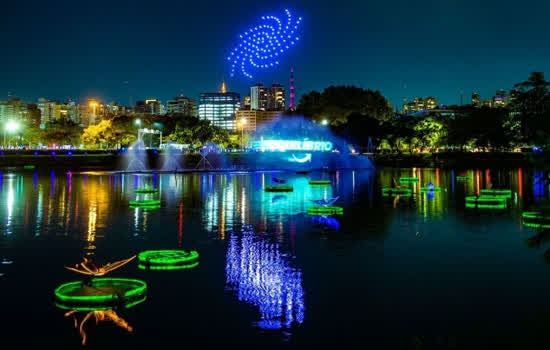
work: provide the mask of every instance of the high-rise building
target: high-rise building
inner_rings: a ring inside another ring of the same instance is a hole
[[[473,92],[471,98],[471,103],[472,105],[477,107],[481,105],[481,98],[479,94],[475,92]]]
[[[259,110],[239,109],[236,114],[236,119],[241,122],[240,125],[244,126],[244,130],[251,132],[255,131],[263,125],[272,121],[280,115],[282,111],[267,111]],[[242,123],[243,119],[247,122]]]
[[[246,109],[251,109],[251,96],[245,96],[244,99],[244,104],[243,108]]]
[[[279,84],[274,84],[270,87],[264,87],[262,83],[258,83],[251,87],[250,104],[250,109],[255,110],[266,110],[285,111],[285,90],[283,86]]]
[[[278,84],[273,84],[269,89],[268,94],[268,99],[267,110],[278,111],[285,111],[285,89],[282,85]]]
[[[430,96],[425,99],[421,98],[416,98],[412,101],[407,103],[405,99],[405,101],[403,105],[403,113],[412,113],[430,109],[433,109],[437,107],[437,100],[433,97]]]
[[[137,101],[135,107],[135,113],[139,114],[143,114],[160,115],[161,113],[161,101],[157,99],[147,99],[143,101]]]
[[[251,101],[250,105],[252,110],[266,110],[268,105],[268,91],[266,87],[264,87],[262,83],[258,83],[251,87],[251,91],[250,98],[251,96]]]
[[[505,90],[497,90],[493,99],[493,107],[504,107],[507,105],[508,101],[508,96]]]
[[[26,119],[27,115],[27,104],[22,100],[18,98],[13,98],[7,101],[0,102],[0,121],[4,121],[9,119],[20,120],[22,121]]]
[[[178,95],[174,99],[167,102],[167,114],[182,114],[188,116],[192,116],[197,117],[197,112],[196,103],[193,99],[186,97],[183,95]]]
[[[201,93],[199,103],[199,118],[203,120],[209,120],[214,125],[230,131],[236,131],[236,113],[240,106],[240,94],[226,91],[225,84],[223,84],[221,92],[213,93]]]

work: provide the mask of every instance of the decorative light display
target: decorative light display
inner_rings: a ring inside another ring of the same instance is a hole
[[[269,185],[271,186],[267,186],[263,189],[267,192],[292,192],[293,190],[293,186],[287,185]]]
[[[319,186],[330,185],[332,184],[331,180],[309,180],[308,184],[309,183],[311,185],[317,185]]]
[[[150,250],[139,253],[138,257],[139,263],[138,268],[152,270],[173,270],[190,269],[198,266],[199,253],[194,250],[189,251],[179,250]]]
[[[534,228],[550,228],[550,215],[543,215],[542,213],[538,212],[526,212],[522,213],[522,222],[524,226]]]
[[[157,193],[158,191],[158,189],[157,188],[149,187],[143,187],[134,190],[134,193],[139,194],[144,194]]]
[[[329,141],[325,141],[301,140],[266,140],[262,139],[260,140],[252,141],[250,145],[252,149],[263,152],[268,151],[274,152],[275,151],[284,152],[288,150],[297,151],[312,151],[329,152],[333,150],[333,143]]]
[[[160,208],[160,200],[157,200],[150,199],[146,200],[133,200],[129,201],[129,204],[131,208],[140,208],[155,209]]]
[[[423,187],[421,187],[421,192],[432,193],[441,192],[441,188],[440,187],[436,187],[433,183],[429,183],[427,186]]]
[[[469,209],[475,209],[473,208],[484,209],[506,209],[507,205],[507,198],[502,196],[483,196],[478,197],[474,196],[467,196],[465,199],[465,207]]]
[[[31,170],[35,169],[35,165],[25,165],[24,168],[26,170]]]
[[[90,260],[85,257],[83,258],[83,262],[75,265],[75,267],[69,267],[65,266],[66,269],[79,273],[84,275],[97,277],[106,275],[108,273],[123,266],[134,259],[135,256],[130,257],[130,258],[110,263],[108,263],[102,267],[98,267]]]
[[[86,283],[82,281],[77,281],[65,283],[56,288],[54,292],[56,300],[67,307],[72,309],[76,307],[118,306],[122,303],[126,305],[135,301],[143,298],[147,290],[147,286],[145,282],[137,279],[119,278],[108,278],[103,277],[92,279]]]
[[[259,240],[254,232],[245,226],[240,239],[234,232],[230,236],[226,260],[226,288],[235,292],[240,300],[255,305],[259,309],[260,321],[256,324],[262,329],[274,329],[289,328],[294,324],[303,324],[305,314],[304,295],[301,272],[290,264],[288,255],[281,252],[280,245],[276,242],[272,242],[265,238]]]
[[[402,183],[417,183],[419,182],[419,178],[415,177],[400,177],[399,182]]]
[[[312,158],[312,154],[311,153],[307,153],[302,156],[303,157],[298,157],[294,154],[288,159],[290,162],[301,163],[311,162]]]
[[[343,208],[338,206],[314,206],[308,208],[307,211],[309,215],[321,215],[325,216],[330,215],[343,215]]]
[[[472,180],[472,177],[470,176],[456,176],[456,180],[459,181],[467,181]]]
[[[511,198],[511,190],[509,189],[481,189],[480,192],[481,195],[492,196],[504,196],[507,198]]]
[[[227,59],[231,64],[231,76],[233,77],[238,71],[243,75],[249,78],[253,78],[250,70],[264,70],[273,68],[279,64],[279,59],[284,56],[285,52],[297,43],[300,39],[297,33],[303,17],[294,18],[289,10],[285,9],[286,18],[282,20],[275,16],[262,16],[259,24],[250,28],[239,36],[240,39],[238,43],[231,51]]]
[[[413,191],[409,188],[401,187],[383,187],[382,189],[382,193],[384,196],[397,195],[406,195],[411,196]]]

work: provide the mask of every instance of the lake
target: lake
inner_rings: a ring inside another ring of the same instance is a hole
[[[0,272],[1,344],[79,347],[81,339],[72,319],[55,306],[53,290],[61,284],[81,277],[63,267],[76,265],[85,256],[100,265],[132,256],[148,249],[196,249],[200,254],[197,268],[171,271],[140,270],[135,261],[113,272],[111,276],[137,278],[147,282],[147,300],[118,314],[134,328],[130,333],[109,322],[86,324],[87,348],[108,348],[121,343],[124,347],[167,344],[198,345],[243,343],[291,347],[310,343],[335,344],[359,341],[364,345],[434,348],[487,344],[513,335],[523,340],[545,335],[550,319],[550,281],[544,277],[550,270],[544,259],[549,238],[522,223],[522,213],[546,204],[549,196],[545,173],[524,169],[451,169],[386,168],[382,169],[302,174],[287,172],[148,174],[34,172],[7,168],[0,175]],[[502,209],[465,209],[465,196],[476,195],[486,188],[510,189],[512,193]],[[308,211],[314,200],[335,198],[344,211],[342,216],[309,216]],[[418,177],[418,183],[405,184],[411,195],[384,196],[381,188],[395,185],[400,177]],[[147,196],[161,199],[160,209],[129,208],[129,201]],[[293,186],[293,192],[270,193],[263,190],[276,177]],[[135,195],[134,189],[149,186],[158,187],[159,195]],[[308,179],[331,179],[332,186],[310,186]],[[430,183],[442,191],[423,193],[420,188]],[[526,241],[537,234],[541,239]]]

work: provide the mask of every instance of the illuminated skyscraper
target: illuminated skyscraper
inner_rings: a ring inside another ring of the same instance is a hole
[[[213,93],[201,93],[199,103],[199,118],[203,120],[209,120],[214,125],[230,131],[236,131],[236,113],[240,106],[240,94],[232,92],[226,92],[225,84],[223,84],[221,92]]]
[[[197,116],[197,112],[196,103],[193,99],[187,97],[180,95],[167,102],[167,114],[180,114],[188,116]]]
[[[274,84],[270,87],[264,87],[262,83],[258,83],[251,87],[251,100],[250,109],[255,110],[260,110],[285,111],[285,90],[283,86],[279,84]]]
[[[266,110],[268,105],[268,92],[266,87],[264,87],[262,83],[258,83],[251,87],[251,103],[250,105],[252,110]]]

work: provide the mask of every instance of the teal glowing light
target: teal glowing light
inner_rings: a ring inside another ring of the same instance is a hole
[[[287,185],[269,185],[271,186],[267,186],[263,189],[267,192],[292,192],[293,190],[293,186]]]
[[[417,183],[419,182],[419,178],[415,177],[400,177],[399,182],[402,183]]]
[[[277,151],[281,152],[290,151],[310,151],[329,152],[333,150],[333,143],[329,141],[316,141],[304,139],[305,140],[266,140],[262,139],[251,142],[251,147],[252,149],[264,152],[267,151],[273,152]]]
[[[151,269],[161,269],[160,267],[174,266],[181,265],[193,264],[198,263],[199,253],[194,250],[189,251],[179,250],[150,250],[139,253],[138,258],[139,264],[147,267]],[[151,268],[154,266],[158,267],[160,268]]]
[[[307,208],[307,211],[309,215],[343,215],[343,208],[338,206],[315,206]]]
[[[122,302],[126,305],[135,301],[143,298],[147,290],[147,286],[145,282],[137,279],[119,278],[108,278],[102,277],[92,279],[87,283],[80,281],[69,282],[61,285],[55,289],[54,294],[57,302],[64,305],[68,308],[74,309],[74,307],[95,308],[97,307],[116,306]]]

